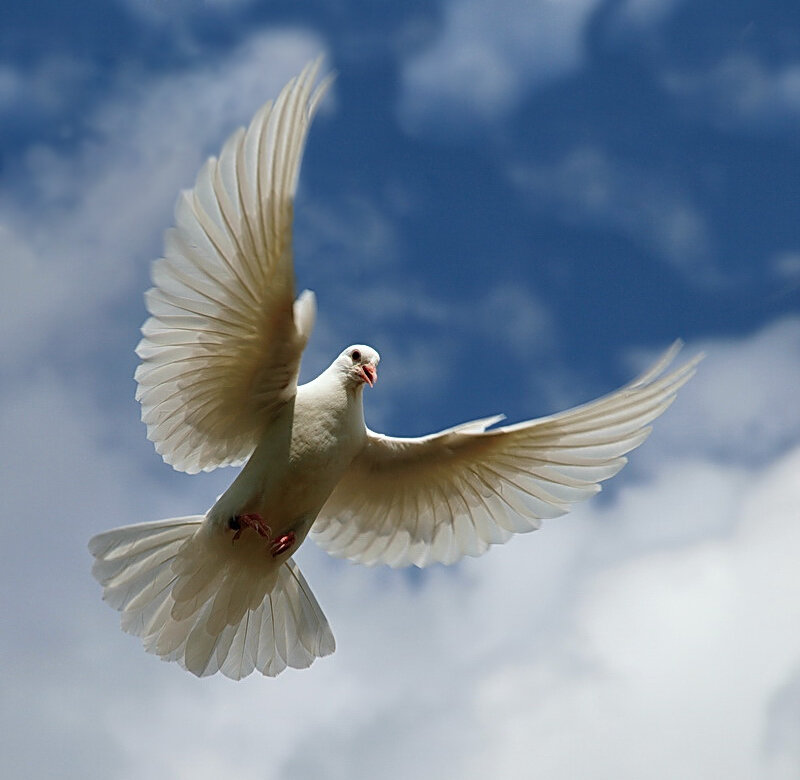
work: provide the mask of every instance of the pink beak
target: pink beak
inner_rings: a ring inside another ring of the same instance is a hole
[[[365,382],[371,387],[373,387],[377,379],[377,371],[375,367],[371,364],[365,364],[361,366],[361,371]]]

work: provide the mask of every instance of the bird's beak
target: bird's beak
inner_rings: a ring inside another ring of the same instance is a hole
[[[361,366],[361,371],[365,382],[371,387],[373,387],[377,379],[377,371],[375,366],[368,363]]]

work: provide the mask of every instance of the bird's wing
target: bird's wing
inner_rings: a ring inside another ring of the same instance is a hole
[[[600,490],[600,482],[615,475],[627,461],[623,455],[643,443],[650,431],[648,424],[671,404],[678,389],[691,378],[701,355],[668,374],[664,373],[681,346],[677,342],[650,370],[623,388],[592,402],[552,416],[486,431],[503,416],[481,419],[421,438],[394,438],[369,432],[368,442],[331,495],[312,529],[312,536],[328,553],[368,565],[384,563],[394,567],[412,564],[422,567],[434,562],[451,563],[466,555],[479,556],[492,544],[505,542],[512,534],[538,529],[543,518],[557,517]]]
[[[310,122],[331,79],[314,88],[319,60],[286,85],[275,102],[263,105],[246,130],[242,127],[227,140],[218,159],[210,158],[200,172],[193,190],[183,192],[175,208],[176,226],[166,234],[164,257],[153,263],[153,288],[145,295],[150,318],[145,322],[137,352],[141,360],[136,375],[143,419],[158,453],[176,469],[192,473],[242,461],[252,452],[262,430],[295,395],[300,358],[313,326],[315,311],[314,295],[306,290],[295,302],[292,244],[293,203],[301,159]]]

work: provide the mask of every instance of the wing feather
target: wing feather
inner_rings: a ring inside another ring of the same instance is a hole
[[[137,395],[149,436],[164,459],[177,469],[192,473],[243,461],[253,450],[263,429],[295,395],[301,356],[314,322],[314,298],[306,292],[295,301],[292,238],[293,203],[304,146],[311,120],[331,80],[326,78],[314,89],[320,61],[310,64],[284,88],[276,101],[263,105],[247,128],[235,131],[223,146],[219,159],[210,158],[199,172],[194,188],[181,194],[175,208],[175,226],[166,234],[164,256],[153,264],[153,288],[145,295],[150,318],[145,322],[137,352],[142,362],[136,371]],[[246,644],[250,628],[230,640]]]
[[[615,475],[627,462],[625,454],[641,444],[650,433],[650,423],[668,408],[680,388],[691,378],[702,355],[665,374],[681,345],[677,341],[649,370],[623,388],[594,401],[548,417],[487,430],[503,417],[484,418],[424,437],[409,439],[395,438],[369,432],[368,443],[337,486],[311,529],[313,538],[331,554],[369,565],[380,563],[425,566],[434,562],[452,563],[465,555],[482,555],[493,544],[506,542],[513,534],[539,529],[542,520],[560,516],[602,489],[599,483]]]

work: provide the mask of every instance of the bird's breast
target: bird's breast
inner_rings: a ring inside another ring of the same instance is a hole
[[[323,404],[315,399],[298,397],[295,408],[287,472],[277,490],[263,497],[265,514],[272,514],[276,512],[285,517],[298,517],[315,518],[355,456],[363,446],[366,434],[360,407],[353,409],[345,397],[337,404],[331,403]]]

